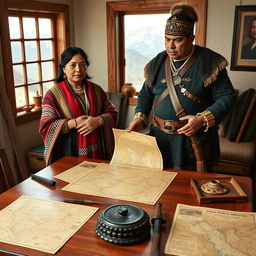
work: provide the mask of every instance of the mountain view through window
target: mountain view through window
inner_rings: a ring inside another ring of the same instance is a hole
[[[125,71],[125,82],[130,82],[135,86],[137,91],[140,91],[144,81],[144,66],[154,57],[159,53],[165,49],[164,42],[164,33],[166,21],[170,16],[170,14],[142,14],[138,15],[125,15],[125,58],[126,62]]]

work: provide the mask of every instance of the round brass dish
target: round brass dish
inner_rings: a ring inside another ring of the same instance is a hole
[[[228,187],[223,185],[219,180],[215,179],[214,179],[202,185],[201,186],[202,191],[203,191],[206,193],[215,195],[213,194],[224,194],[228,192],[229,190],[229,188]]]

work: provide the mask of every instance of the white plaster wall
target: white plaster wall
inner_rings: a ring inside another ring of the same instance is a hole
[[[208,0],[208,9],[206,42],[206,46],[211,49],[218,52],[227,58],[230,64],[231,62],[231,57],[233,34],[234,23],[235,7],[236,5],[240,6],[240,1],[244,5],[256,5],[256,0],[242,0],[244,1],[236,0]],[[229,66],[227,70],[234,87],[239,90],[240,93],[244,91],[249,88],[256,88],[255,79],[256,81],[256,72],[248,71],[231,71]]]
[[[96,0],[92,1],[88,0],[74,0],[74,13],[75,35],[75,42],[76,46],[80,47],[85,50],[89,57],[90,65],[88,71],[89,75],[93,77],[92,81],[99,84],[106,92],[108,88],[107,65],[107,49],[106,14],[106,0]]]

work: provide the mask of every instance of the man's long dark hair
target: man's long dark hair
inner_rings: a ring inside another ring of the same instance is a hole
[[[86,65],[89,66],[90,63],[89,63],[87,54],[80,48],[76,47],[68,47],[62,52],[61,57],[60,63],[58,66],[58,71],[57,75],[56,80],[58,83],[66,79],[63,78],[64,74],[63,69],[66,65],[73,57],[74,55],[79,54],[83,56],[85,60]],[[92,78],[86,74],[85,80]]]

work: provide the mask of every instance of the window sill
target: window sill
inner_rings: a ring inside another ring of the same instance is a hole
[[[17,125],[18,125],[40,119],[42,111],[41,112],[41,108],[40,110],[33,110],[30,112],[23,112],[17,113],[19,114],[15,117],[15,121]]]

